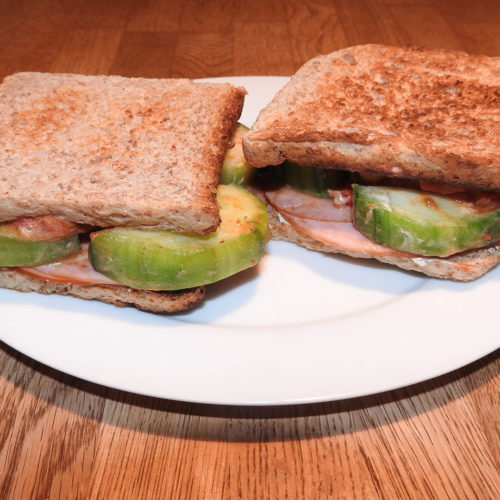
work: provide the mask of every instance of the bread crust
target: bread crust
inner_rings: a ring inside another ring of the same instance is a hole
[[[7,77],[0,86],[0,221],[12,220],[20,216],[59,215],[71,221],[105,227],[122,226],[154,228],[201,234],[213,231],[220,222],[216,193],[221,167],[232,129],[242,110],[245,91],[227,84],[199,83],[184,79],[155,79],[37,73],[19,73]]]
[[[279,216],[277,211],[268,204],[268,212],[270,233],[271,239],[292,242],[313,250],[329,253],[337,253],[356,258],[372,258],[384,263],[394,265],[403,269],[422,273],[428,276],[459,281],[469,281],[479,278],[500,263],[500,242],[485,248],[464,252],[447,258],[429,257],[401,257],[373,255],[361,252],[351,252],[339,247],[326,245],[297,231],[285,220]]]
[[[312,59],[299,69],[289,82],[260,113],[258,119],[244,139],[244,152],[250,164],[259,167],[278,164],[287,159],[302,165],[370,172],[384,175],[460,185],[472,188],[500,191],[500,57],[477,56],[456,51],[390,47],[372,44],[348,48]]]
[[[22,273],[13,268],[0,267],[0,287],[25,292],[35,292],[43,294],[55,294],[68,295],[91,300],[97,300],[119,306],[133,306],[141,310],[159,313],[171,313],[180,312],[192,308],[201,302],[205,295],[206,286],[202,286],[190,289],[173,292],[160,291],[162,292],[139,290],[119,285],[84,285],[65,283],[58,283],[37,279]]]

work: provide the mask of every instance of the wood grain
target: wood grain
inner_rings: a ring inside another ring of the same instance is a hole
[[[52,370],[0,344],[0,499],[326,499],[500,499],[500,351],[444,377],[399,390],[359,399],[314,405],[260,408],[206,406],[147,398],[94,385]],[[310,57],[350,45],[371,42],[453,48],[500,56],[500,3],[495,0],[287,0],[222,1],[182,0],[0,0],[0,77],[21,70],[57,71],[156,77],[195,77],[255,74],[291,74]]]
[[[23,357],[4,345],[0,355],[2,394],[0,410],[0,470],[8,471],[0,481],[0,498],[152,498],[204,498],[498,498],[500,473],[498,433],[500,422],[500,352],[444,377],[404,389],[370,397],[333,403],[301,406],[258,408],[208,406],[158,400],[107,389],[66,376]]]

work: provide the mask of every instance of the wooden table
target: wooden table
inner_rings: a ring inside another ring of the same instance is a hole
[[[0,357],[0,499],[163,498],[167,499],[354,498],[500,499],[500,357],[498,352],[453,373],[412,387],[354,400],[304,406],[257,408],[203,406],[137,396],[84,382],[45,367],[1,344]],[[310,57],[350,45],[369,42],[464,49],[472,53],[500,55],[500,4],[495,0],[309,0],[219,1],[185,0],[81,0],[5,0],[0,3],[0,77],[16,71],[27,70],[115,74],[152,77],[198,77],[228,75],[289,75]]]

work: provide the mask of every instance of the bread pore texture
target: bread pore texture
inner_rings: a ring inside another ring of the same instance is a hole
[[[314,58],[301,67],[286,85],[262,111],[243,142],[244,152],[250,164],[258,167],[280,164],[287,159],[301,165],[341,169],[458,185],[471,188],[500,191],[500,57],[472,55],[457,51],[391,47],[371,44],[352,47]]]
[[[245,90],[228,84],[201,83],[183,79],[154,79],[38,73],[17,73],[6,78],[0,86],[0,221],[12,220],[21,216],[58,215],[70,221],[104,227],[122,226],[163,229],[196,234],[205,234],[215,230],[220,222],[216,193],[221,167],[232,129],[242,110]]]

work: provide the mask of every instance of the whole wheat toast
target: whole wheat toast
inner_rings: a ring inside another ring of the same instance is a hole
[[[468,187],[500,191],[500,57],[477,56],[455,51],[388,47],[380,45],[363,45],[344,49],[312,59],[301,67],[288,83],[261,112],[243,142],[245,154],[250,164],[259,167],[278,164],[287,159],[302,165],[335,168],[461,185]]]
[[[13,268],[0,267],[0,287],[23,292],[35,292],[43,294],[55,294],[68,295],[91,300],[93,299],[119,306],[134,306],[141,310],[159,313],[173,313],[182,311],[192,308],[201,302],[205,295],[206,286],[172,292],[166,291],[154,291],[138,290],[120,285],[86,285],[67,283],[59,283],[41,280],[22,273]]]
[[[241,113],[245,91],[227,84],[197,83],[184,79],[154,79],[38,73],[19,73],[7,77],[0,86],[0,221],[12,220],[20,216],[60,215],[70,221],[104,227],[117,226],[151,227],[204,235],[214,230],[220,222],[216,191],[223,159],[233,126]]]

